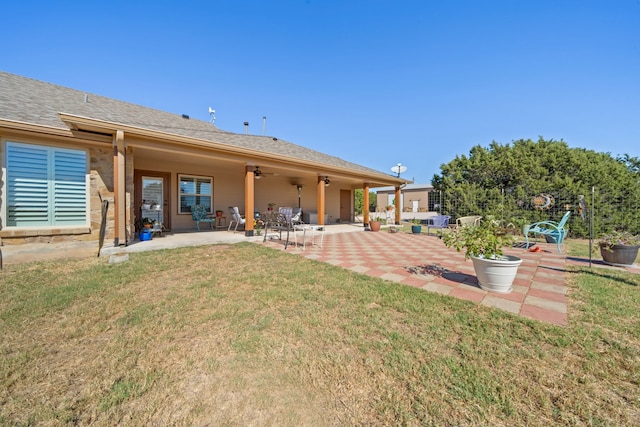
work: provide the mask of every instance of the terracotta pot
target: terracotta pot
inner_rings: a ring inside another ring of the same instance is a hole
[[[376,232],[380,230],[381,226],[381,222],[379,221],[370,221],[369,224],[370,230]]]
[[[218,211],[215,212],[216,216],[217,217],[221,217],[223,213],[223,212],[218,210]]]

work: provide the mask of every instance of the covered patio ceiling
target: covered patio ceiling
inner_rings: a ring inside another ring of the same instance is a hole
[[[334,158],[338,166],[314,160],[297,158],[290,155],[275,154],[252,147],[252,148],[165,132],[67,114],[59,113],[62,120],[74,132],[89,132],[93,134],[114,135],[118,131],[123,131],[128,146],[136,149],[136,155],[151,160],[165,160],[167,155],[176,155],[185,156],[191,164],[198,164],[219,169],[244,171],[245,166],[258,166],[264,177],[277,176],[293,185],[317,181],[318,176],[328,176],[332,183],[338,184],[343,188],[362,189],[365,183],[371,188],[390,186],[400,186],[410,181]],[[220,134],[229,138],[242,138],[242,135],[222,133]],[[259,142],[266,137],[247,136],[249,140]]]

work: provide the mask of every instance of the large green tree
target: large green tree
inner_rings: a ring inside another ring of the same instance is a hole
[[[356,189],[354,192],[354,205],[355,215],[359,215],[363,213],[364,193],[362,189]],[[369,192],[369,212],[374,211],[377,204],[377,193],[373,192]]]
[[[473,214],[490,215],[506,221],[523,223],[549,219],[558,221],[566,209],[574,211],[570,228],[575,236],[587,236],[589,226],[588,215],[592,215],[595,231],[605,231],[615,228],[624,229],[637,233],[640,227],[638,216],[640,200],[640,160],[626,155],[614,159],[609,153],[601,153],[580,148],[571,148],[563,141],[545,140],[541,137],[538,141],[520,140],[504,145],[494,141],[488,147],[474,146],[467,155],[460,155],[450,162],[441,166],[441,173],[434,175],[432,182],[435,190],[442,191],[444,202],[444,211],[454,217]],[[536,209],[535,199],[540,195],[550,195],[555,203],[547,209]],[[588,210],[581,210],[579,202],[581,194],[588,204]]]

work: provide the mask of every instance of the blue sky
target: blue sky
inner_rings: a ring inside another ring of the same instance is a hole
[[[208,121],[208,106],[215,108],[218,128],[243,134],[246,120],[251,134],[262,134],[265,115],[267,134],[385,172],[398,162],[408,167],[402,176],[425,184],[446,163],[477,145],[488,146],[493,140],[503,144],[523,138],[565,140],[569,146],[640,157],[640,0],[481,0],[471,1],[281,0],[219,0],[178,2],[102,1],[25,1],[3,2],[0,44],[0,70]]]

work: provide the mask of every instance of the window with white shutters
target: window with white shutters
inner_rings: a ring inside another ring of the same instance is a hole
[[[87,155],[85,151],[33,145],[11,142],[7,142],[6,148],[7,182],[7,209],[6,214],[7,226],[27,227],[34,226],[60,226],[87,225],[87,188],[86,169]]]

